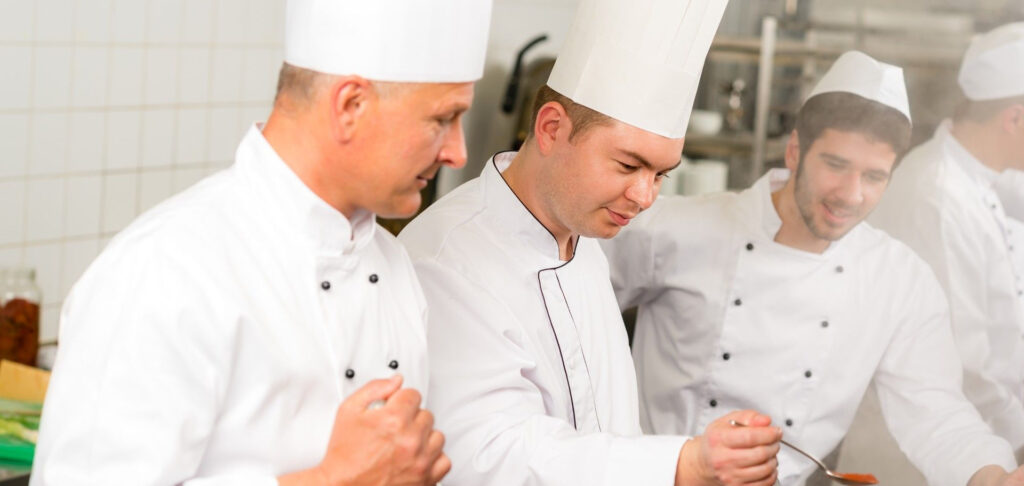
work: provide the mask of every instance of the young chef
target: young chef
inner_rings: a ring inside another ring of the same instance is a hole
[[[866,388],[873,379],[889,423],[904,450],[923,469],[932,485],[1024,484],[1024,472],[1016,472],[1015,482],[1001,482],[1015,463],[1010,446],[992,434],[960,391],[960,370],[942,291],[924,262],[903,245],[862,222],[884,192],[894,165],[910,141],[910,117],[901,69],[878,62],[859,51],[841,55],[802,107],[785,153],[786,169],[773,169],[747,191],[694,198],[662,198],[617,238],[603,243],[621,308],[639,306],[634,352],[640,392],[642,422],[647,432],[689,434],[702,429],[721,413],[758,406],[782,426],[786,439],[819,457],[827,456],[844,436]],[[816,465],[784,446],[778,455],[780,484],[803,484]]]
[[[341,2],[332,0],[292,0],[287,3],[285,57],[274,107],[267,123],[253,125],[238,148],[235,164],[140,217],[110,243],[73,289],[62,312],[60,348],[44,411],[31,484],[250,485],[434,484],[450,467],[430,414],[419,407],[427,388],[426,305],[409,259],[397,241],[374,223],[375,214],[405,217],[420,207],[419,191],[442,165],[461,166],[465,160],[460,118],[471,102],[474,80],[481,76],[491,2],[471,0]]]
[[[772,484],[780,431],[755,411],[736,413],[709,424],[703,437],[643,437],[639,426],[635,377],[625,332],[608,278],[606,261],[594,238],[609,238],[654,199],[662,175],[677,165],[700,71],[726,1],[642,1],[586,0],[581,3],[562,52],[538,101],[532,134],[520,152],[494,155],[480,175],[430,207],[404,230],[399,239],[409,249],[429,302],[430,404],[447,439],[446,450],[454,465],[445,485],[593,485]],[[751,428],[730,427],[729,418],[749,423]]]
[[[939,126],[931,140],[909,152],[870,222],[911,246],[931,267],[946,293],[951,308],[953,332],[964,365],[964,392],[994,431],[1009,441],[1024,459],[1024,298],[1024,276],[1013,267],[1014,254],[1024,250],[1013,246],[1010,223],[993,184],[1004,170],[1024,168],[1024,22],[1003,26],[977,38],[966,51],[958,79],[966,98],[954,117]]]

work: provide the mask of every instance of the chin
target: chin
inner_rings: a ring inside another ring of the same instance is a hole
[[[418,192],[412,197],[406,197],[395,200],[389,201],[383,205],[379,210],[374,211],[379,217],[387,219],[402,219],[411,217],[416,215],[422,204],[422,200]]]
[[[580,234],[586,237],[600,239],[609,239],[615,237],[621,230],[620,226],[613,224],[606,224],[596,228],[588,228],[588,231],[581,231]]]

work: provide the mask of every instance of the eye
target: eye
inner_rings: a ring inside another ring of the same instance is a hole
[[[874,173],[870,173],[865,176],[867,180],[873,183],[882,183],[884,182],[889,178],[885,175]]]
[[[460,113],[449,113],[435,118],[436,122],[443,126],[451,125],[458,117]]]
[[[669,178],[671,176],[667,175],[669,174],[664,172],[662,173],[660,173],[656,174],[656,180],[660,180]]]
[[[616,160],[617,163],[625,170],[629,172],[631,172],[636,170],[640,167],[633,165],[629,164]]]

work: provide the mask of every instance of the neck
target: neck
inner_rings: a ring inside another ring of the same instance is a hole
[[[959,121],[952,123],[950,130],[951,135],[973,156],[984,165],[997,172],[1001,172],[1010,166],[1004,158],[1005,152],[1000,144],[998,128],[969,121]]]
[[[773,241],[786,246],[811,253],[823,253],[829,246],[830,242],[817,237],[811,232],[800,213],[795,197],[795,186],[796,174],[794,173],[781,190],[772,193],[771,197],[773,205],[783,223]]]
[[[284,114],[276,107],[268,119],[262,131],[264,137],[281,159],[312,192],[344,215],[350,221],[358,208],[351,196],[354,192],[339,186],[336,182],[339,178],[331,175],[332,165],[322,141],[328,138],[317,131],[322,126],[309,119],[310,113],[294,114],[290,113]]]
[[[573,255],[575,241],[578,236],[555,218],[551,206],[543,196],[542,192],[538,186],[538,182],[545,180],[540,170],[546,161],[541,160],[541,155],[532,149],[532,145],[528,142],[515,156],[507,169],[503,172],[502,176],[513,192],[533,215],[554,238],[559,249],[559,258],[564,261],[571,259]]]

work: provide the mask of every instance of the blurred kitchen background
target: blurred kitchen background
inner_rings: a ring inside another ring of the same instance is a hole
[[[282,55],[283,0],[0,0],[0,221],[0,265],[33,267],[42,293],[41,341],[56,339],[59,308],[72,284],[113,235],[144,211],[210,173],[229,165],[243,130],[269,113]],[[1008,21],[1024,19],[1024,0],[732,0],[710,53],[684,155],[695,163],[670,180],[666,192],[691,192],[746,186],[766,169],[780,164],[781,150],[803,95],[839,52],[854,47],[906,68],[917,141],[924,140],[960,99],[954,78],[961,54],[972,35]],[[522,109],[532,91],[544,80],[572,19],[576,0],[495,0],[486,71],[465,124],[470,162],[465,170],[443,172],[430,194],[442,194],[478,173],[491,153],[513,147],[522,135]],[[508,84],[521,51],[518,87],[510,96]],[[547,37],[523,52],[524,46],[541,36]]]

